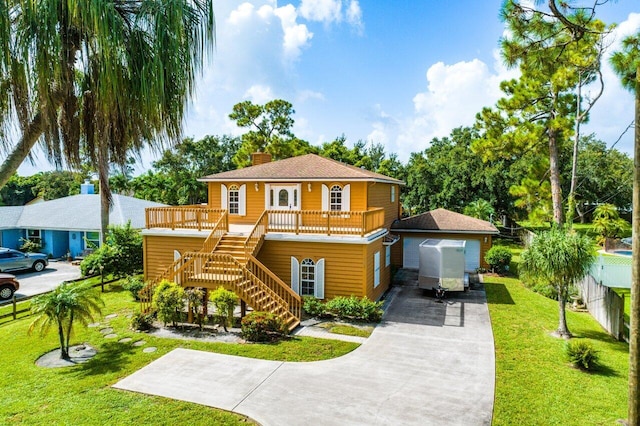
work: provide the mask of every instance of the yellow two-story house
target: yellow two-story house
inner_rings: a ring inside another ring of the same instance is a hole
[[[271,311],[282,317],[291,329],[299,323],[301,311],[301,296],[313,296],[319,299],[330,299],[336,296],[365,296],[373,300],[378,300],[389,287],[391,279],[391,245],[397,240],[389,236],[390,225],[400,217],[399,189],[403,182],[383,175],[311,154],[272,162],[269,154],[255,153],[251,167],[206,176],[199,180],[208,183],[208,201],[205,205],[151,208],[146,211],[146,228],[144,232],[144,277],[154,283],[165,277],[186,287],[214,289],[221,285],[236,292],[243,303],[257,310]],[[148,303],[153,284],[148,287],[144,303]]]

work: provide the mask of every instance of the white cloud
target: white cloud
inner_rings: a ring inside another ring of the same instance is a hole
[[[249,100],[255,104],[263,104],[270,101],[274,99],[274,94],[270,87],[261,85],[253,85],[246,91],[243,97]]]
[[[324,101],[325,100],[325,96],[320,92],[318,92],[310,90],[302,90],[298,92],[297,97],[297,101],[302,102],[304,102],[308,100],[320,100]]]
[[[302,17],[310,21],[320,22],[326,25],[345,21],[359,30],[363,28],[362,17],[362,11],[358,0],[302,0],[299,7],[299,12]]]
[[[627,36],[637,33],[640,28],[640,13],[631,13],[625,21],[621,22],[613,32],[610,39],[611,45],[603,61],[603,67],[604,93],[591,110],[589,123],[583,126],[582,134],[595,133],[597,138],[602,139],[609,147],[617,140],[633,120],[634,104],[633,95],[622,87],[620,80],[613,70],[609,62],[610,54],[620,49],[622,40]],[[633,148],[633,131],[629,131],[622,138],[615,148],[632,154]],[[589,96],[590,92],[595,92],[594,88],[587,88],[584,96]]]
[[[472,125],[478,112],[485,106],[491,106],[503,95],[499,89],[500,82],[518,75],[516,71],[507,69],[502,65],[497,50],[493,54],[496,60],[493,71],[483,62],[478,59],[460,62],[450,65],[439,62],[431,66],[426,73],[427,86],[425,91],[416,94],[413,99],[414,109],[413,116],[400,120],[396,120],[394,126],[384,125],[392,145],[387,147],[389,151],[398,153],[399,159],[406,160],[411,152],[416,152],[425,149],[433,138],[447,136],[455,127]],[[379,121],[372,124],[374,134],[378,135],[382,132]],[[397,131],[392,130],[393,126],[397,127]]]

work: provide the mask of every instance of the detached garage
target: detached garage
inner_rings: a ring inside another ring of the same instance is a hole
[[[419,244],[427,238],[466,240],[465,258],[465,270],[472,273],[479,267],[489,267],[484,260],[485,253],[492,246],[492,237],[500,232],[489,222],[444,209],[436,209],[423,214],[414,216],[397,221],[393,224],[391,232],[400,236],[400,243],[392,246],[392,264],[399,267],[417,269],[419,264]]]

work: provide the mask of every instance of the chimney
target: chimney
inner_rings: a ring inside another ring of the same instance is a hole
[[[87,178],[82,185],[81,183],[81,194],[94,194],[95,192],[94,186]]]
[[[254,166],[271,162],[272,157],[271,154],[267,153],[260,152],[256,152],[256,153],[251,154],[252,160],[252,165]]]

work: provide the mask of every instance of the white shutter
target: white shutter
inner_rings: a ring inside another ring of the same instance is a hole
[[[395,202],[395,190],[396,188],[393,184],[391,187],[391,201],[392,203]]]
[[[241,217],[246,215],[246,184],[244,184],[240,186],[239,191],[239,200],[238,213]]]
[[[270,184],[266,184],[264,185],[265,189],[265,210],[269,210],[271,207],[270,203],[270,199],[271,189]]]
[[[325,260],[321,259],[316,262],[315,268],[315,279],[314,292],[314,296],[319,299],[324,299],[324,284],[325,278],[324,280]]]
[[[300,294],[299,281],[300,276],[299,269],[299,262],[296,258],[292,256],[291,259],[291,287],[293,291],[297,294]]]
[[[348,184],[343,187],[342,192],[342,211],[350,211],[350,184]]]
[[[228,208],[228,192],[227,187],[225,184],[221,184],[221,209],[223,210],[227,210]]]
[[[181,255],[179,251],[178,250],[174,250],[174,262],[180,259],[181,257]],[[174,282],[179,285],[181,285],[181,279],[180,275],[175,275]],[[179,264],[175,266],[175,268],[174,272],[175,272],[179,269],[181,265]]]
[[[386,253],[385,254],[385,267],[388,267],[390,264],[390,260],[391,246],[387,245],[388,246],[385,246]]]
[[[374,288],[378,286],[380,283],[380,252],[376,252],[375,254],[374,252]]]
[[[322,184],[322,203],[321,210],[324,211],[328,211],[329,209],[329,189],[326,184]]]

